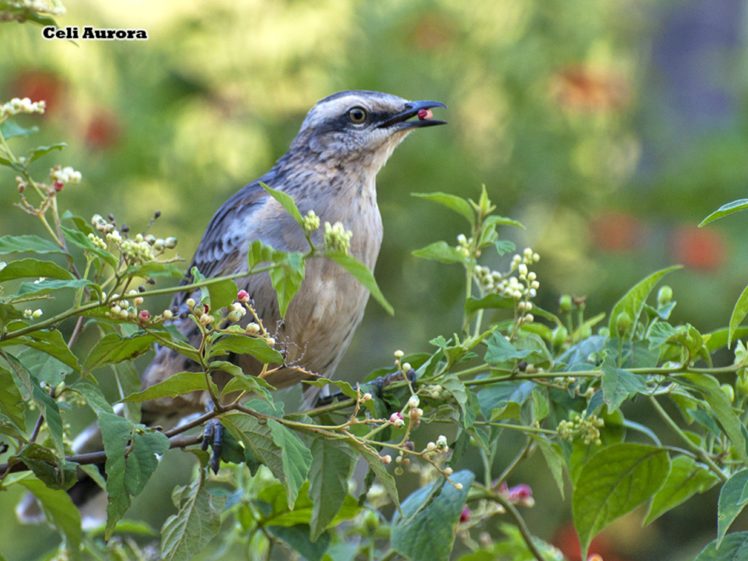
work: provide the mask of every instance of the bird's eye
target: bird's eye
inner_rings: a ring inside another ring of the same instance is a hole
[[[350,121],[354,124],[363,124],[366,120],[368,115],[365,109],[361,107],[352,107],[348,112],[348,117]]]

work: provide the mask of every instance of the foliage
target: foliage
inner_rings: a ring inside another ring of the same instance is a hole
[[[498,232],[522,224],[497,215],[485,187],[476,202],[440,192],[419,196],[463,216],[469,229],[452,245],[443,240],[413,252],[418,257],[461,267],[465,274],[464,316],[459,332],[434,334],[431,353],[394,353],[394,362],[355,386],[319,376],[314,385],[332,385],[342,393],[339,400],[307,411],[287,413],[267,379],[285,360],[249,299],[232,281],[240,276],[270,272],[280,302],[291,302],[303,279],[307,259],[332,258],[388,306],[369,270],[344,252],[347,233],[342,228],[320,248],[310,241],[306,253],[288,254],[256,242],[248,250],[248,273],[206,280],[196,269],[182,285],[153,288],[157,280],[182,274],[168,253],[177,240],[130,232],[98,214],[90,221],[59,208],[59,200],[82,176],[70,167],[52,166],[48,180],[35,179],[29,165],[52,150],[40,146],[24,158],[16,155],[0,131],[0,163],[17,172],[18,207],[41,224],[47,237],[26,234],[1,236],[0,300],[0,430],[5,450],[0,472],[1,488],[22,487],[37,496],[48,521],[61,535],[60,549],[71,559],[122,555],[143,557],[152,531],[124,519],[134,497],[142,492],[166,449],[182,448],[198,457],[192,484],[173,488],[176,511],[162,526],[160,548],[164,560],[190,560],[210,544],[243,549],[253,558],[270,558],[274,547],[284,547],[309,560],[377,559],[447,560],[459,548],[468,550],[459,559],[556,560],[562,553],[531,534],[520,510],[538,503],[527,485],[507,485],[517,465],[538,450],[563,494],[568,483],[574,520],[585,555],[594,536],[615,520],[648,501],[647,523],[716,485],[721,485],[715,539],[696,559],[713,559],[719,546],[745,559],[745,533],[727,533],[731,524],[748,503],[744,490],[748,469],[744,407],[748,394],[748,352],[743,344],[744,294],[738,301],[728,328],[710,333],[669,320],[675,303],[670,287],[654,288],[674,267],[655,272],[636,284],[614,305],[606,326],[602,316],[585,317],[585,300],[561,296],[558,315],[537,306],[539,255],[529,247],[513,255],[504,271],[482,264],[515,250]],[[194,421],[165,430],[139,424],[138,404],[151,399],[180,396],[195,391],[207,391],[214,407]],[[138,392],[134,360],[159,342],[197,363],[196,372],[181,372],[156,385]],[[80,515],[66,492],[83,473],[94,476],[108,494],[105,527],[83,533]],[[71,452],[68,416],[83,408],[95,413],[103,438],[102,451],[80,455]],[[652,408],[678,443],[665,445],[655,429],[628,420],[623,409],[634,400]],[[211,476],[209,454],[199,449],[200,430],[218,419],[225,430],[218,474]],[[188,291],[201,296],[187,299],[186,310],[151,311],[146,304],[154,296]],[[515,432],[525,443],[515,459],[495,472],[500,436]],[[168,324],[176,312],[190,316],[202,334],[198,346],[187,341]],[[309,235],[320,222],[301,216],[289,196],[266,187]],[[226,360],[229,354],[250,354],[264,365],[258,373],[246,373]],[[473,539],[495,516],[509,521],[495,541]],[[422,487],[401,500],[398,479],[407,472],[420,475]],[[730,348],[737,339],[732,364],[715,367],[712,357]],[[369,466],[365,481],[349,483],[357,459]],[[464,460],[472,449],[482,458],[483,471],[471,471]],[[108,396],[100,382],[109,375],[117,380],[118,394]],[[30,133],[5,114],[2,131]],[[438,425],[445,434],[429,440],[428,425]],[[223,388],[213,379],[220,371],[231,378]],[[85,349],[79,342],[83,331],[95,341]],[[103,466],[105,479],[98,477],[92,465]],[[112,405],[120,402],[128,405],[120,415]],[[20,113],[40,110],[17,104]]]

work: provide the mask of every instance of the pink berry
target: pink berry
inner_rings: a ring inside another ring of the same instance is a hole
[[[150,312],[147,310],[143,310],[139,312],[139,319],[144,322],[149,320],[151,316]]]
[[[508,497],[510,501],[517,501],[525,499],[533,495],[532,489],[529,485],[525,484],[520,484],[515,486],[508,489]]]
[[[432,118],[433,115],[431,110],[429,109],[420,109],[417,114],[419,120],[423,120]]]
[[[469,521],[471,517],[471,513],[470,509],[466,506],[465,506],[462,511],[460,515],[459,522],[461,523],[465,523]]]
[[[237,294],[237,300],[240,302],[244,303],[248,302],[250,298],[249,293],[245,290],[239,290]]]
[[[55,181],[53,185],[55,191],[60,192],[64,187],[64,183],[60,181]]]

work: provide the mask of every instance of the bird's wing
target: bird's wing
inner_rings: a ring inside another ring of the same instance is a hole
[[[246,215],[258,209],[268,196],[257,181],[245,186],[222,205],[211,219],[193,258],[187,274],[195,267],[206,277],[216,277],[237,272],[237,261],[246,251],[246,247],[251,240],[251,236],[243,227],[246,222]],[[182,292],[175,295],[172,303],[181,313],[185,300],[190,297],[190,293]],[[188,284],[192,280],[188,278],[182,284]]]

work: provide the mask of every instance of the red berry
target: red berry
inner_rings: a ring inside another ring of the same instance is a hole
[[[55,191],[60,192],[64,187],[64,183],[58,180],[54,182],[53,186],[55,190]]]
[[[420,109],[417,114],[418,118],[421,120],[430,119],[433,115],[431,110],[429,109]]]
[[[249,293],[245,290],[239,290],[237,294],[237,300],[244,303],[248,302],[250,298]]]
[[[149,320],[151,316],[149,311],[147,310],[143,310],[139,312],[139,319],[144,322],[148,321]]]
[[[533,496],[532,490],[530,486],[526,484],[520,484],[515,486],[508,489],[508,496],[509,500],[513,502],[522,500]]]
[[[465,506],[462,511],[460,515],[459,522],[461,523],[465,523],[469,521],[471,517],[471,513],[470,509],[466,506]]]

